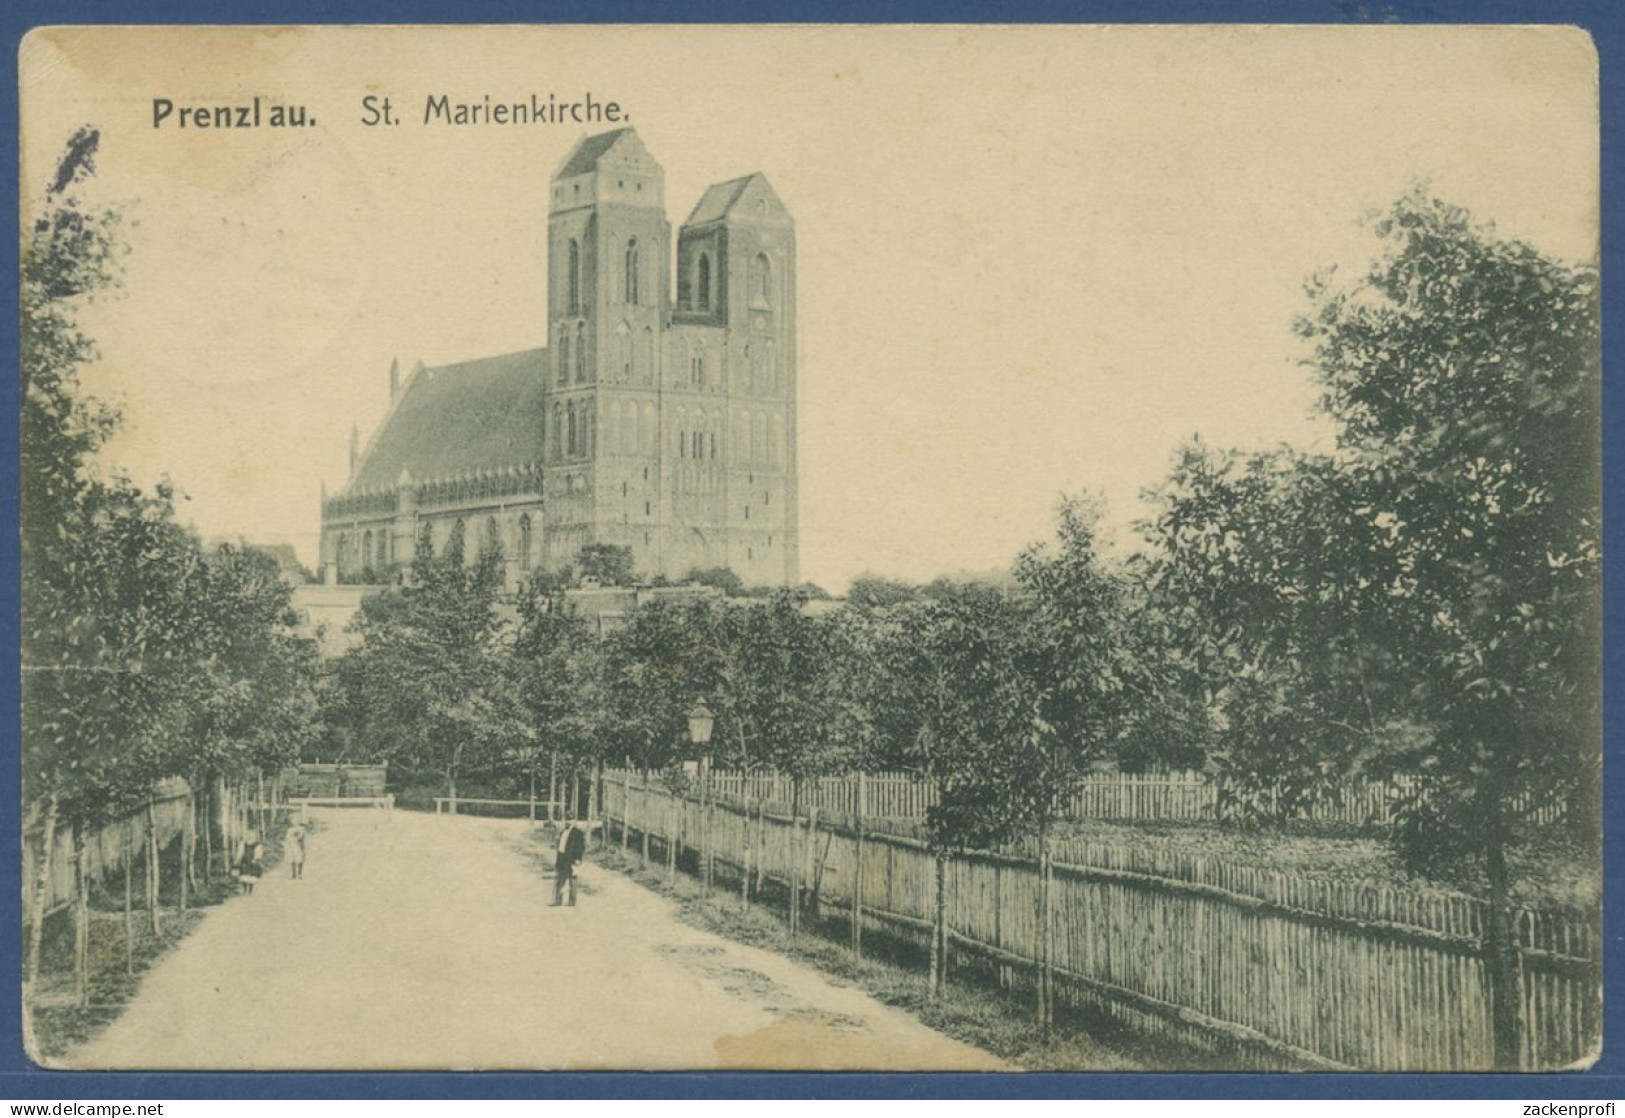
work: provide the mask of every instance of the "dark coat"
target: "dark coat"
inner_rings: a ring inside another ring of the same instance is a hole
[[[586,843],[585,831],[579,827],[571,827],[565,841],[563,853],[566,859],[573,863],[580,861],[585,855]]]

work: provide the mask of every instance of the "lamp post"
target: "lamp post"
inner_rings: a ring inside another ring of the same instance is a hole
[[[706,892],[709,893],[712,877],[712,845],[710,799],[710,767],[709,746],[715,721],[714,715],[701,697],[687,714],[690,740],[699,754],[699,776],[701,784],[701,823],[703,834],[702,867],[701,873]]]

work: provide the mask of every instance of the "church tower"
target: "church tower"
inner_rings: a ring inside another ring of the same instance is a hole
[[[547,406],[546,503],[543,560],[549,568],[572,562],[582,546],[592,543],[632,544],[643,528],[651,538],[658,507],[658,443],[653,430],[658,407],[662,334],[667,316],[670,230],[664,207],[663,171],[630,128],[581,139],[553,177],[549,224],[549,347],[551,356]],[[649,421],[645,438],[628,440],[609,421],[629,411]]]
[[[511,589],[535,572],[577,564],[582,548],[599,543],[628,547],[638,574],[679,580],[695,569],[729,566],[749,587],[798,583],[795,236],[791,216],[763,175],[752,174],[708,187],[679,232],[675,262],[661,168],[630,127],[579,140],[551,179],[547,238],[546,347],[429,367],[418,361],[404,381],[391,366],[389,412],[365,448],[353,437],[350,480],[341,493],[323,500],[322,562],[333,581],[388,580],[413,559],[420,538],[435,548],[461,531],[469,562],[484,548],[501,548]]]

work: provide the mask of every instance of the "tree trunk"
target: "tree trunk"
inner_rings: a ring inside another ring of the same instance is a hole
[[[160,878],[158,845],[154,804],[149,796],[146,808],[147,897],[150,921],[153,935],[157,938],[161,933],[161,918],[159,904],[161,882]]]
[[[131,835],[131,823],[126,819],[121,825],[122,838],[124,890],[123,907],[125,949],[126,975],[133,975],[134,928],[133,917],[133,870],[134,846]]]
[[[213,864],[213,838],[215,803],[215,793],[212,784],[204,797],[204,807],[201,813],[203,825],[202,832],[204,855],[203,882],[205,886],[211,885],[214,871]]]
[[[34,902],[30,916],[29,939],[26,975],[25,1005],[31,1005],[31,998],[38,981],[45,910],[49,900],[55,834],[59,809],[59,799],[53,792],[47,802],[43,830],[43,849],[36,878]]]
[[[678,821],[677,814],[678,798],[674,792],[670,797],[667,808],[667,872],[668,880],[674,880],[676,869],[676,853],[677,847],[676,836]]]
[[[799,857],[799,833],[800,777],[792,777],[791,816],[789,839],[790,869],[790,932],[792,936],[799,934],[800,928],[801,892],[801,861]]]
[[[642,771],[640,794],[643,809],[640,813],[641,833],[641,861],[643,865],[647,866],[650,856],[650,833],[651,815],[649,798],[647,794],[648,788],[648,771],[645,767]]]
[[[196,859],[198,806],[197,795],[189,780],[186,823],[183,840],[184,844],[183,860],[185,877],[190,887],[195,890],[197,885],[196,872]]]
[[[88,851],[85,844],[82,824],[75,823],[73,828],[74,866],[74,944],[73,967],[75,1003],[82,1007],[88,1002],[89,885],[88,864]]]
[[[752,866],[752,848],[753,836],[751,826],[751,808],[748,800],[745,800],[742,833],[741,870],[740,888],[742,909],[748,910],[750,905],[750,890]]]
[[[700,825],[702,833],[702,877],[704,893],[709,897],[713,882],[713,859],[715,843],[712,828],[714,819],[710,775],[708,766],[702,766]]]
[[[809,887],[808,907],[815,927],[822,918],[821,899],[821,883],[830,845],[833,840],[833,830],[828,834],[822,853],[817,846],[817,824],[821,809],[815,805],[810,812],[807,834],[808,838],[808,850],[807,854]]]
[[[556,815],[558,796],[557,769],[557,751],[550,752],[549,769],[548,820],[551,823],[556,821]]]
[[[189,881],[191,874],[190,830],[191,808],[191,796],[188,792],[187,816],[183,819],[180,840],[180,864],[178,868],[178,910],[183,913],[187,910],[188,902]]]
[[[622,796],[621,818],[620,818],[621,844],[623,855],[629,848],[629,830],[631,818],[631,805],[630,788],[631,766],[628,758],[628,763],[623,767]]]
[[[855,847],[854,852],[854,871],[851,889],[851,947],[855,958],[862,959],[863,862],[864,848],[864,818],[867,806],[865,775],[860,771],[857,777],[856,809],[854,816]]]
[[[1050,936],[1051,932],[1051,874],[1047,827],[1047,823],[1041,823],[1039,833],[1039,879],[1037,925],[1038,951],[1037,1001],[1036,1018],[1039,1025],[1047,1033],[1053,1021],[1051,952]]]
[[[1490,892],[1484,940],[1486,974],[1489,984],[1494,1045],[1494,1068],[1499,1071],[1520,1071],[1522,1060],[1520,1025],[1521,986],[1517,945],[1514,940],[1510,904],[1510,883],[1503,842],[1498,833],[1486,850],[1486,868]]]
[[[934,860],[934,890],[932,935],[930,951],[930,984],[932,997],[941,996],[946,965],[946,909],[945,898],[946,854],[938,850]]]

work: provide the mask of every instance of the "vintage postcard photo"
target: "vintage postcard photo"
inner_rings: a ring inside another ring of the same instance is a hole
[[[40,27],[21,44],[22,1029],[30,1059],[49,1069],[666,1069],[1538,1071],[1589,1067],[1601,1053],[1601,544],[1598,61],[1586,33],[1561,27]]]

